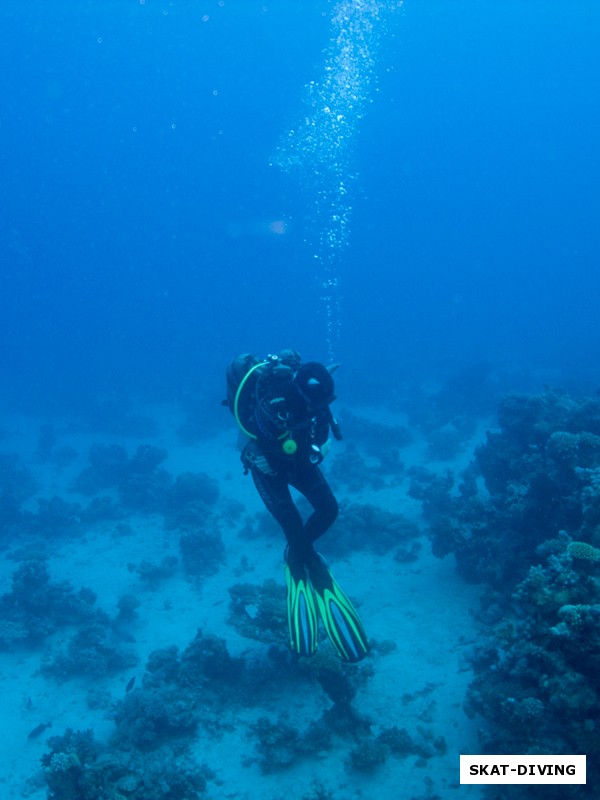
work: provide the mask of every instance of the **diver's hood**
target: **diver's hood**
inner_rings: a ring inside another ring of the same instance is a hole
[[[335,399],[333,378],[327,368],[322,364],[318,362],[308,362],[300,367],[294,375],[293,382],[297,390],[310,406],[316,408],[320,408],[328,405]]]

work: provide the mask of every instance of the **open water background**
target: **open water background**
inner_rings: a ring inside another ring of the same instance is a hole
[[[326,359],[331,351],[346,365],[346,393],[366,388],[375,396],[407,380],[438,380],[478,362],[535,380],[597,385],[600,216],[600,5],[591,1],[476,0],[407,2],[391,13],[393,3],[269,0],[89,0],[79,3],[8,0],[1,4],[3,108],[0,130],[0,304],[1,389],[7,402],[39,411],[85,405],[97,393],[121,392],[145,399],[205,391],[220,396],[223,366],[239,351],[267,352],[293,345],[308,358]],[[326,63],[343,76],[344,60],[332,41],[332,17],[340,10],[373,20],[373,27],[359,27],[372,61],[355,79],[361,113],[340,145],[325,128],[306,151],[302,177],[278,167],[276,155],[288,131],[307,115],[306,85],[322,80]],[[348,222],[344,243],[335,238],[323,252],[328,214],[315,216],[317,198],[336,196],[330,175],[309,173],[316,153],[355,175],[344,201]],[[334,300],[323,300],[323,279],[336,282]],[[334,305],[334,330],[327,327],[328,305]]]

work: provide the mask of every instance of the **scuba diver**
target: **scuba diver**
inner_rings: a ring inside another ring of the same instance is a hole
[[[369,649],[365,631],[354,607],[332,576],[323,558],[314,548],[314,542],[327,531],[338,515],[338,504],[319,466],[330,445],[329,433],[341,440],[339,427],[329,407],[335,398],[332,374],[336,367],[327,367],[317,362],[302,363],[300,355],[294,350],[284,350],[261,360],[247,353],[236,358],[227,369],[228,399],[223,403],[230,408],[246,440],[241,457],[245,472],[250,472],[258,492],[266,507],[282,528],[287,541],[284,569],[287,592],[287,614],[291,649],[302,657],[314,654],[318,645],[318,623],[319,617],[331,642],[341,658],[349,662],[357,662],[367,654]],[[314,509],[307,520],[303,520],[291,496],[290,486],[303,494]]]

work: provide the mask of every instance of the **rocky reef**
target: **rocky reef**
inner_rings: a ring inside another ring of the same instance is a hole
[[[588,788],[600,779],[598,750],[600,710],[600,399],[578,398],[549,390],[539,395],[509,395],[501,401],[498,412],[499,429],[488,433],[470,465],[458,479],[450,472],[440,475],[421,470],[414,471],[410,493],[421,501],[429,525],[433,551],[440,557],[453,553],[459,571],[466,579],[482,583],[482,602],[477,614],[483,633],[470,655],[474,676],[465,701],[465,711],[486,721],[481,735],[482,753],[587,753]],[[543,787],[545,798],[594,796],[586,787]],[[489,789],[490,797],[530,798],[537,795],[535,786]]]

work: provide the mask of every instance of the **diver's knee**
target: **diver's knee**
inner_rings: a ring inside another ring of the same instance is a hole
[[[336,498],[332,495],[327,505],[323,510],[323,514],[327,521],[328,525],[332,525],[338,517],[339,511],[339,506]]]

